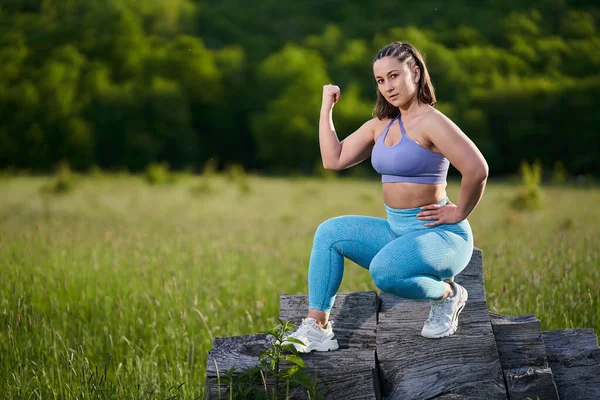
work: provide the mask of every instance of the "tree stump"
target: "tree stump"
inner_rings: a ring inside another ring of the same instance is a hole
[[[597,338],[592,329],[565,330],[541,333],[539,321],[532,315],[512,317],[488,312],[485,296],[481,250],[475,249],[469,265],[455,279],[469,291],[469,298],[460,318],[457,332],[448,338],[428,339],[419,335],[429,311],[429,302],[403,299],[388,294],[375,292],[339,293],[330,316],[340,348],[337,352],[302,354],[308,376],[316,377],[318,393],[326,399],[453,399],[559,399],[600,399],[600,351]],[[266,335],[248,335],[226,338],[215,338],[207,359],[206,397],[212,399],[225,398],[226,387],[219,387],[218,381],[225,371],[235,365],[237,370],[259,365],[258,354],[272,342]],[[281,295],[280,300],[280,318],[299,324],[307,314],[308,298],[302,295]],[[307,399],[307,394],[300,389],[289,394],[291,399]],[[275,383],[266,381],[267,389]]]
[[[540,398],[546,400],[558,400],[559,398],[552,371],[549,367],[539,320],[532,315],[528,315],[517,317],[510,317],[493,313],[489,313],[495,337],[509,397],[512,400],[523,400]]]
[[[460,317],[458,331],[450,337],[439,339],[428,339],[420,336],[421,328],[429,313],[430,305],[429,301],[419,301],[403,299],[382,292],[377,335],[377,354],[379,362],[383,399],[469,398],[507,399],[502,370],[484,296],[481,250],[475,250],[470,263],[460,275],[455,278],[456,282],[464,286],[469,293],[469,299]]]
[[[364,293],[341,293],[337,296],[335,309],[331,312],[331,320],[340,322],[334,324],[336,336],[341,350],[325,353],[314,352],[302,356],[306,366],[306,374],[317,381],[317,391],[326,398],[355,399],[376,399],[379,391],[375,354],[375,338],[377,307],[377,296],[374,291]],[[209,399],[217,399],[220,391],[221,398],[225,398],[226,387],[217,385],[218,375],[235,365],[238,370],[259,365],[259,355],[266,347],[267,338],[263,335],[249,335],[230,338],[214,338],[213,348],[209,354],[207,365],[207,393]],[[307,306],[307,296],[282,295],[280,301],[280,317],[298,325],[306,314]],[[300,389],[290,393],[290,397],[296,399],[308,399],[306,393]],[[266,386],[272,387],[274,383],[269,381]]]
[[[572,329],[546,332],[542,335],[548,357],[549,364],[553,372],[559,395],[561,399],[600,399],[600,350],[598,346],[598,340],[592,329]]]

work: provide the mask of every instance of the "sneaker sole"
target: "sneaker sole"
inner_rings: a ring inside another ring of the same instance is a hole
[[[338,341],[334,339],[323,342],[313,342],[306,346],[296,346],[297,352],[305,353],[309,353],[314,350],[315,351],[323,352],[332,351],[339,349]]]
[[[455,333],[457,329],[458,325],[458,317],[464,308],[468,299],[468,292],[463,287],[464,298],[459,304],[456,312],[453,318],[453,322],[451,327],[447,330],[439,333],[435,333],[429,332],[422,330],[421,335],[424,337],[433,339],[446,337],[451,335]]]

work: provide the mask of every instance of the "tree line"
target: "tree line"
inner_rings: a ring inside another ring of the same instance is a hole
[[[322,85],[333,82],[342,88],[342,98],[334,110],[334,123],[341,139],[371,118],[376,90],[371,68],[372,59],[381,46],[397,40],[410,42],[424,53],[440,101],[436,107],[453,119],[484,153],[494,174],[514,173],[522,160],[539,160],[548,169],[560,160],[570,173],[600,174],[599,158],[600,36],[597,31],[600,9],[591,1],[538,0],[523,4],[515,0],[482,2],[463,0],[450,3],[425,0],[416,4],[384,0],[376,2],[326,0],[289,3],[267,0],[254,4],[237,0],[155,0],[141,3],[133,0],[82,0],[75,2],[55,2],[44,0],[5,0],[0,7],[0,167],[47,171],[63,160],[79,171],[91,168],[140,170],[153,161],[168,162],[172,168],[199,170],[209,159],[223,167],[233,162],[261,172],[311,173],[319,162],[318,122]]]

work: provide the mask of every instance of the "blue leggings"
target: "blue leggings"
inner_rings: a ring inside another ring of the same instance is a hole
[[[309,308],[329,312],[333,305],[335,297],[341,283],[344,270],[344,257],[369,270],[375,284],[380,290],[404,298],[437,300],[442,298],[446,287],[443,280],[453,277],[463,270],[470,260],[473,250],[473,238],[470,226],[466,219],[456,224],[444,224],[425,228],[424,224],[432,221],[420,221],[416,215],[421,208],[401,209],[390,208],[386,205],[387,219],[363,216],[343,216],[330,219],[320,225],[315,234],[308,275],[309,295]],[[445,199],[436,204],[446,204],[449,199]]]

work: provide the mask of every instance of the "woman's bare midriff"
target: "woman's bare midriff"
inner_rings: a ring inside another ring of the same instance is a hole
[[[386,205],[393,208],[403,209],[408,208],[414,208],[436,203],[442,200],[446,197],[446,184],[426,184],[398,182],[400,183],[383,183],[383,199]]]

